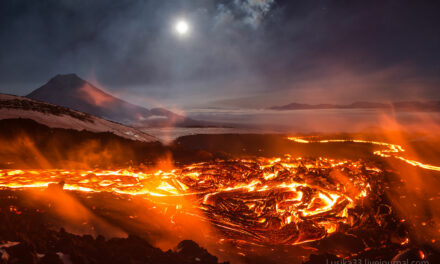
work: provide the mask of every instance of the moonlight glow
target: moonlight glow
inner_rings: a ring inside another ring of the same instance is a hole
[[[189,24],[184,20],[180,20],[178,21],[177,21],[174,27],[177,34],[182,35],[187,35],[189,30]]]

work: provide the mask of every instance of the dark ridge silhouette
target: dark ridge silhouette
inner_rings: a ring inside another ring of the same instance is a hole
[[[0,120],[0,125],[2,128],[0,132],[0,167],[42,168],[46,167],[59,168],[115,167],[120,166],[125,166],[131,163],[137,164],[142,163],[154,162],[167,152],[166,148],[159,142],[144,142],[132,140],[120,137],[110,132],[96,133],[83,130],[81,131],[71,129],[53,128],[48,127],[30,119],[19,119],[6,119]],[[8,145],[3,143],[8,141]]]

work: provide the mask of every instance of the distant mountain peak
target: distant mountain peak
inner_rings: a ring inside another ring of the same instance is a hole
[[[147,126],[171,126],[198,123],[195,121],[168,111],[154,109],[150,110],[146,108],[132,104],[114,96],[94,86],[74,73],[67,74],[58,74],[52,78],[45,84],[27,95],[28,98],[66,107],[114,121],[130,125]],[[158,116],[163,117],[158,120]]]
[[[73,79],[80,79],[82,80],[77,74],[73,73],[70,73],[66,74],[58,74],[51,79],[68,79],[66,78]]]
[[[49,80],[46,84],[35,90],[26,96],[32,99],[35,99],[45,101],[45,97],[49,96],[51,97],[59,93],[65,93],[68,91],[72,91],[81,89],[84,86],[88,84],[91,85],[86,81],[82,79],[77,75],[73,73],[68,74],[58,74]],[[49,102],[57,104],[56,102],[48,101]]]
[[[80,85],[88,82],[82,79],[77,75],[73,73],[69,73],[71,74],[57,74],[57,75],[50,79],[48,83],[62,83],[66,84],[75,85],[75,84]]]
[[[122,100],[107,93],[84,80],[74,73],[68,74],[59,74],[50,79],[47,83],[30,93],[26,97],[33,99],[50,103],[66,107],[87,113],[108,119],[114,121],[125,123],[129,123],[134,120],[136,115],[150,115],[149,110],[129,103]]]

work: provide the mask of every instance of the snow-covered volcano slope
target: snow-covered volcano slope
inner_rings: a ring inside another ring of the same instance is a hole
[[[134,128],[110,121],[84,113],[67,108],[43,102],[34,100],[24,97],[4,94],[0,94],[0,120],[5,119],[15,119],[19,118],[26,119],[30,119],[52,128],[58,128],[71,129],[81,131],[83,130],[97,133],[104,132],[109,132],[121,137],[132,140],[147,142],[159,141],[156,138],[140,131]]]

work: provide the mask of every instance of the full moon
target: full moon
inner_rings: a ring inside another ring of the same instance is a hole
[[[188,34],[189,28],[189,24],[184,20],[181,20],[177,21],[174,27],[176,32],[180,35],[184,35]]]

